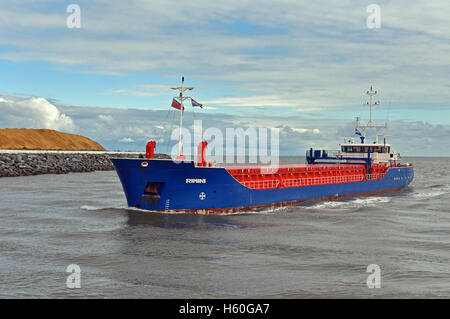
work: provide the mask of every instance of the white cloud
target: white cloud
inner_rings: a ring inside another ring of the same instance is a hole
[[[448,1],[405,0],[382,2],[382,25],[380,30],[368,30],[365,22],[367,5],[359,1],[259,1],[232,0],[224,2],[201,0],[187,2],[130,0],[125,2],[78,0],[82,10],[82,29],[75,32],[65,27],[66,13],[40,4],[29,6],[25,0],[3,1],[0,13],[0,44],[8,49],[0,51],[0,58],[16,61],[46,61],[79,72],[140,76],[107,93],[140,96],[171,95],[166,84],[132,83],[142,81],[142,74],[149,75],[158,82],[184,74],[207,85],[208,94],[202,103],[209,108],[223,112],[236,106],[238,116],[205,116],[213,126],[272,127],[285,124],[286,147],[324,144],[332,149],[343,134],[336,135],[337,126],[348,123],[323,112],[319,121],[302,118],[304,112],[327,111],[336,106],[362,105],[366,97],[361,94],[372,84],[379,90],[382,104],[401,102],[411,108],[430,107],[431,102],[440,103],[450,101],[449,79],[450,67],[450,20],[448,16]],[[75,122],[81,133],[97,136],[112,147],[125,136],[133,140],[137,148],[143,148],[147,137],[163,139],[160,127],[167,112],[123,109],[55,108],[41,101],[3,96],[0,100],[0,107],[5,115],[0,115],[0,125],[7,126],[73,127]],[[414,123],[407,126],[414,133],[406,139],[400,140],[408,133],[396,130],[400,147],[414,153],[423,145],[431,145],[419,134],[431,134],[434,127]],[[268,116],[245,117],[245,111],[253,107],[266,108]],[[287,107],[290,117],[276,117]],[[256,30],[266,28],[261,32],[247,32],[245,25]],[[35,112],[37,106],[47,110],[43,114]],[[120,126],[103,125],[112,123],[120,118]],[[439,152],[446,152],[442,146],[434,145]],[[189,39],[179,45],[180,38]],[[59,114],[59,109],[70,115]]]
[[[178,126],[178,117],[167,116],[177,111],[166,111],[137,109],[66,106],[56,106],[42,98],[32,98],[26,99],[8,96],[0,96],[0,127],[18,127],[49,128],[68,131],[72,130],[76,127],[76,133],[93,138],[107,148],[112,150],[119,149],[126,143],[128,149],[143,151],[148,140],[157,140],[157,152],[170,152],[171,148],[177,141],[170,139],[171,131]],[[225,132],[226,128],[271,128],[278,127],[280,131],[280,155],[303,155],[306,149],[310,147],[316,147],[322,149],[336,149],[344,136],[352,136],[354,132],[354,123],[352,119],[346,120],[331,118],[307,118],[300,114],[291,114],[287,116],[259,116],[215,114],[206,114],[201,115],[203,131],[213,127]],[[391,121],[386,132],[395,150],[406,156],[422,155],[423,149],[427,150],[427,155],[450,156],[450,125],[434,125],[424,122],[407,122]],[[100,123],[100,115],[107,119],[120,119],[120,124],[111,126]],[[186,128],[192,126],[193,118],[186,114],[185,123]]]
[[[126,143],[126,149],[141,151],[145,150],[146,143],[150,140],[157,140],[157,152],[169,152],[178,141],[171,139],[171,133],[178,125],[177,111],[167,110],[126,109],[94,107],[58,106],[62,111],[71,117],[76,125],[79,134],[91,137],[108,149],[120,149]],[[343,138],[354,135],[354,119],[326,118],[322,117],[314,118],[306,117],[301,113],[296,113],[285,116],[271,116],[245,115],[209,114],[205,113],[195,118],[203,120],[202,126],[204,131],[209,128],[217,128],[223,132],[228,128],[279,128],[280,132],[280,155],[304,155],[306,149],[312,147],[323,149],[337,149]],[[390,121],[386,133],[395,150],[406,156],[420,156],[426,147],[428,156],[450,156],[450,125],[435,125],[424,122],[408,122]],[[98,125],[98,115],[107,114],[116,119],[120,119],[120,124],[112,126]],[[185,114],[184,127],[192,129],[193,121],[191,114]],[[192,137],[195,132],[191,131]]]
[[[300,94],[295,97],[291,97],[280,95],[265,95],[249,96],[229,97],[225,97],[204,102],[205,104],[225,106],[253,107],[293,107],[301,105],[318,106],[324,104],[320,104],[320,100],[309,97],[305,97]],[[303,108],[298,110],[301,111],[311,110],[311,108],[305,109]]]
[[[109,124],[113,123],[114,119],[111,115],[105,115],[102,114],[98,115],[98,118],[102,121],[108,124]]]
[[[291,128],[293,131],[301,133],[305,133],[310,131],[309,129],[299,128]]]
[[[291,129],[296,132],[300,133],[304,134],[302,133],[307,133],[320,134],[320,130],[316,128],[313,129],[299,128],[292,127]]]
[[[135,84],[132,89],[127,88],[125,89],[120,89],[112,90],[112,93],[119,94],[123,94],[135,96],[143,96],[143,97],[147,96],[166,95],[171,92],[169,84]]]
[[[13,97],[0,97],[0,105],[2,126],[24,128],[51,129],[70,132],[74,130],[75,126],[71,118],[65,114],[61,113],[56,106],[52,104],[47,100],[43,98],[37,97],[28,98],[28,99]]]
[[[83,22],[81,32],[68,31],[65,27],[66,11],[46,10],[47,6],[28,6],[5,2],[0,13],[0,44],[15,49],[0,51],[0,57],[14,61],[39,60],[67,66],[83,65],[85,72],[109,74],[127,74],[145,72],[161,77],[172,77],[183,73],[218,86],[226,82],[227,86],[237,91],[219,98],[210,98],[211,104],[265,106],[271,103],[281,107],[286,106],[347,105],[372,83],[387,94],[398,94],[405,101],[448,101],[450,94],[448,89],[450,21],[447,16],[448,0],[430,2],[426,0],[382,2],[382,29],[370,30],[366,27],[366,4],[359,1],[320,2],[302,1],[250,1],[232,0],[222,3],[206,0],[188,2],[131,0],[124,3],[101,0],[97,1],[80,0]],[[116,89],[110,92],[138,96],[154,96],[167,89],[154,84],[134,86]],[[239,28],[239,24],[248,25],[248,29],[265,29],[254,33]],[[180,38],[189,38],[182,45],[176,46]]]

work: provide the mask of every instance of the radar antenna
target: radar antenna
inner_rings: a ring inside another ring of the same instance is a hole
[[[375,141],[378,145],[378,137],[379,129],[383,128],[387,128],[387,123],[381,124],[377,124],[373,122],[372,114],[372,110],[374,106],[380,105],[380,101],[373,101],[373,97],[377,94],[377,91],[372,89],[374,88],[371,85],[370,89],[365,93],[370,96],[369,97],[369,101],[365,103],[362,104],[370,107],[370,117],[368,122],[367,123],[363,123],[361,122],[359,117],[356,118],[356,129],[361,128],[363,129],[363,133],[364,139],[366,136],[366,129],[369,128],[375,128],[376,132],[375,139],[377,139]]]

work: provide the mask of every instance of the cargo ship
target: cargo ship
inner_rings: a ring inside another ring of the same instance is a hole
[[[174,159],[154,159],[155,141],[150,141],[147,146],[145,159],[117,158],[111,159],[119,176],[129,206],[152,211],[174,212],[179,211],[208,214],[213,213],[228,213],[258,210],[263,208],[296,205],[307,200],[316,200],[333,199],[345,196],[365,196],[400,190],[410,184],[414,176],[414,166],[409,163],[401,163],[401,155],[393,151],[392,146],[386,142],[386,136],[379,134],[379,130],[387,127],[386,123],[382,125],[372,122],[372,108],[379,103],[372,100],[377,91],[371,88],[366,93],[369,97],[370,118],[368,122],[363,122],[356,117],[355,133],[358,137],[345,138],[337,151],[310,149],[306,151],[306,164],[279,165],[275,167],[256,165],[234,166],[218,166],[207,162],[205,154],[207,143],[202,141],[198,146],[197,161],[187,160],[182,153],[181,132],[184,108],[183,103],[188,98],[182,94],[187,90],[192,90],[192,87],[185,87],[183,77],[181,87],[172,88],[179,91],[179,96],[173,99],[172,106],[180,110],[180,132],[178,148],[178,156]],[[366,138],[368,129],[376,129],[375,142],[367,143]],[[381,135],[382,142],[378,141]]]

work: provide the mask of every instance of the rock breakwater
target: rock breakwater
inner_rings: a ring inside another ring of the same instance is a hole
[[[42,174],[61,174],[73,172],[82,172],[103,171],[114,170],[114,166],[109,159],[113,157],[139,158],[144,156],[144,154],[136,153],[125,153],[101,152],[97,153],[81,152],[50,152],[34,153],[19,152],[15,153],[0,153],[0,177],[7,177],[26,176]],[[155,154],[155,158],[169,158],[169,156],[162,154]]]

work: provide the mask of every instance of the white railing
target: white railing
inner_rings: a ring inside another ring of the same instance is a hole
[[[368,180],[378,180],[382,178],[385,174],[380,173],[378,174],[354,175],[321,177],[302,178],[282,179],[248,181],[240,181],[240,183],[246,187],[256,189],[263,189],[291,187],[307,186],[329,184],[345,183],[354,182],[358,182]]]

